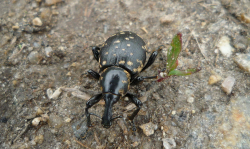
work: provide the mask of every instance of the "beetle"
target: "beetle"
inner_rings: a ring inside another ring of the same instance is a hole
[[[133,129],[135,129],[134,122],[133,123],[134,118],[140,110],[142,106],[142,102],[134,95],[128,92],[130,85],[136,85],[145,80],[143,79],[156,79],[158,76],[144,77],[138,75],[153,64],[159,52],[162,48],[161,46],[155,51],[153,51],[146,64],[146,45],[142,38],[136,34],[132,32],[128,31],[122,31],[113,35],[106,40],[100,47],[96,46],[92,47],[92,51],[95,59],[98,61],[100,70],[99,69],[99,73],[90,69],[88,70],[88,74],[100,82],[101,89],[101,93],[97,94],[92,97],[87,101],[85,110],[85,114],[87,118],[87,126],[91,127],[90,115],[96,115],[88,111],[91,107],[97,103],[103,98],[105,102],[105,108],[101,123],[104,128],[109,128],[112,124],[113,120],[121,117],[116,117],[112,118],[112,107],[117,101],[123,97],[127,96],[131,102],[135,104],[137,108],[128,118],[132,121]]]

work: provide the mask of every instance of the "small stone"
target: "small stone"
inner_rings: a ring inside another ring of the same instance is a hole
[[[42,22],[40,18],[37,17],[33,19],[32,22],[34,26],[42,26]]]
[[[41,120],[41,117],[36,117],[38,118],[34,118],[32,121],[32,125],[34,126],[38,126]]]
[[[233,59],[236,64],[243,70],[249,73],[250,73],[250,53],[248,54],[240,54],[238,55]]]
[[[35,137],[34,141],[39,144],[42,144],[44,140],[44,136],[43,135],[39,135]]]
[[[50,47],[46,47],[45,49],[45,53],[47,57],[51,57],[53,52],[52,48]]]
[[[54,5],[54,4],[64,1],[62,0],[45,0],[45,5],[50,6],[50,5]]]
[[[163,24],[168,24],[174,21],[175,17],[172,15],[167,15],[160,18],[160,23]]]
[[[133,147],[137,147],[139,144],[137,141],[132,144]]]
[[[154,134],[154,130],[155,130],[159,127],[157,125],[152,123],[153,122],[150,122],[142,125],[140,125],[140,127],[143,131],[143,132],[146,136],[150,136],[150,135]]]
[[[19,29],[19,26],[12,26],[12,29],[15,30]]]
[[[41,13],[41,15],[40,15],[43,20],[48,20],[51,16],[51,11],[48,7],[47,9],[44,9]]]
[[[18,83],[18,81],[17,80],[13,80],[12,83],[14,87],[16,87]]]
[[[56,128],[60,128],[63,124],[63,119],[57,115],[53,114],[51,114],[49,118],[48,124],[52,127]]]
[[[192,114],[196,114],[194,113],[197,111],[193,110],[191,112]]]
[[[50,97],[50,99],[58,99],[58,98],[62,92],[61,88],[58,88]]]
[[[49,99],[51,99],[52,93],[53,95],[53,90],[50,88],[48,88],[46,92]]]
[[[193,103],[194,102],[194,98],[192,97],[188,97],[187,102],[189,103]]]
[[[33,64],[37,64],[39,61],[39,53],[36,51],[32,51],[28,56],[28,58],[29,62]]]
[[[72,119],[70,118],[66,118],[65,121],[67,123],[71,122]]]
[[[176,111],[172,111],[172,115],[175,115],[176,113]]]
[[[124,98],[125,101],[129,101],[129,98],[127,97]]]
[[[39,43],[35,42],[33,44],[35,48],[39,48],[40,47]]]
[[[226,36],[222,36],[219,41],[217,45],[217,46],[221,52],[223,56],[230,57],[232,53],[233,49],[230,44],[230,38]]]
[[[44,113],[42,109],[41,108],[37,108],[36,115],[40,115]]]
[[[233,86],[235,82],[235,78],[234,78],[230,76],[228,77],[223,81],[221,86],[223,91],[226,92],[227,95],[231,93]]]
[[[163,141],[163,145],[165,149],[171,149],[176,147],[176,143],[173,138],[163,138],[162,141]]]
[[[67,76],[71,76],[71,72],[69,72],[65,75]]]
[[[214,84],[218,82],[222,79],[221,76],[217,75],[211,75],[209,78],[208,84],[210,85]]]

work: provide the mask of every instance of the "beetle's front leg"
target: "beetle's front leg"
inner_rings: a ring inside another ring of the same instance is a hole
[[[90,108],[101,100],[102,96],[102,93],[101,93],[99,94],[98,94],[92,97],[87,101],[85,110],[85,114],[87,118],[87,126],[90,127],[91,127],[90,113],[88,111],[89,107]]]
[[[126,95],[130,100],[130,101],[136,105],[137,107],[137,109],[131,114],[133,115],[128,116],[128,119],[132,121],[133,127],[133,131],[136,131],[136,128],[134,124],[134,117],[137,115],[141,108],[142,104],[142,103],[137,97],[130,93],[127,93]]]
[[[96,72],[90,69],[89,71],[88,69],[88,74],[92,76],[94,78],[98,80],[99,80],[100,77],[99,73]]]

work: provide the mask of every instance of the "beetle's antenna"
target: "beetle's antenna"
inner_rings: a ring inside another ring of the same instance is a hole
[[[93,113],[88,113],[91,115],[93,115],[101,119],[103,119],[101,117]]]
[[[112,121],[118,118],[122,118],[122,116],[117,116],[111,119],[111,121]]]

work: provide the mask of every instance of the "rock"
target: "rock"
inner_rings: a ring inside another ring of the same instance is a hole
[[[146,136],[150,136],[150,135],[154,134],[154,130],[155,130],[159,127],[157,125],[152,123],[153,122],[149,122],[149,123],[144,124],[139,127],[143,130],[143,132]]]
[[[194,98],[192,97],[188,97],[187,102],[189,103],[193,103],[194,102]]]
[[[231,93],[233,86],[235,82],[235,78],[234,78],[230,76],[228,77],[223,81],[221,86],[223,91],[226,92],[227,95]]]
[[[46,47],[45,49],[45,53],[47,57],[51,57],[53,53],[53,51],[51,47]]]
[[[222,79],[221,76],[217,75],[211,75],[209,78],[208,84],[211,85],[216,83]]]
[[[160,23],[163,24],[168,24],[174,21],[175,17],[172,15],[167,15],[160,18]]]
[[[43,135],[39,135],[35,137],[34,141],[39,144],[42,144],[44,140],[44,136]]]
[[[243,70],[249,73],[250,73],[250,53],[248,54],[240,54],[238,55],[233,59],[235,63],[237,63],[238,66]]]
[[[85,137],[86,137],[87,132],[88,128],[86,118],[85,120],[81,120],[76,122],[72,125],[73,132],[76,138],[81,139]]]
[[[52,5],[57,4],[55,3],[63,2],[63,0],[45,0],[45,5],[49,6]]]
[[[37,64],[39,62],[39,58],[40,56],[38,52],[36,51],[32,51],[28,56],[28,58],[29,62],[33,64]]]
[[[241,36],[237,36],[234,41],[234,46],[236,49],[245,50],[247,49],[249,42],[248,44],[248,40],[247,37]]]
[[[59,88],[48,98],[53,99],[58,99],[58,98],[62,92],[61,88]]]
[[[231,47],[230,42],[230,38],[226,36],[222,36],[219,41],[217,45],[217,46],[221,52],[223,56],[230,57],[232,53],[233,48]]]
[[[40,18],[37,17],[33,19],[32,22],[34,26],[42,26],[42,22]]]
[[[162,141],[163,141],[163,145],[165,149],[171,149],[176,147],[176,141],[175,143],[174,139],[170,138],[163,138]]]
[[[49,99],[51,99],[52,93],[53,95],[53,90],[50,88],[48,88],[46,92]]]
[[[59,128],[63,125],[63,121],[64,122],[62,118],[57,115],[53,114],[51,114],[49,118],[49,122],[47,123],[51,126],[49,127]]]

